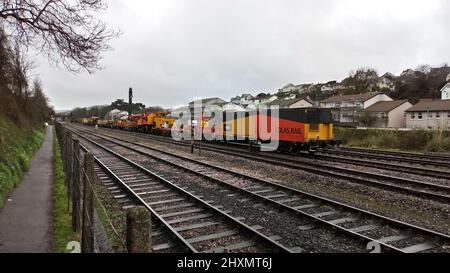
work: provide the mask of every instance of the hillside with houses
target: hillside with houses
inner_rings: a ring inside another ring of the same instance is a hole
[[[450,68],[447,64],[435,68],[425,65],[414,69],[407,69],[397,76],[389,72],[379,76],[374,69],[359,69],[353,72],[346,78],[340,82],[334,80],[324,83],[310,84],[297,84],[289,83],[272,94],[261,93],[254,96],[248,93],[233,97],[229,103],[221,102],[224,104],[233,105],[236,110],[253,110],[263,105],[268,106],[277,105],[281,108],[321,107],[331,109],[335,124],[342,126],[359,127],[430,129],[439,129],[450,130]]]
[[[324,83],[287,84],[273,93],[257,93],[247,92],[231,98],[229,101],[216,97],[199,99],[185,104],[192,108],[194,103],[200,103],[204,106],[211,105],[221,106],[224,111],[231,112],[251,111],[262,107],[277,106],[281,108],[299,108],[318,107],[331,109],[334,125],[346,127],[397,128],[424,129],[439,129],[450,130],[450,68],[447,64],[439,67],[433,67],[422,65],[415,69],[407,69],[397,76],[388,72],[380,76],[374,69],[359,69],[350,73],[348,77],[339,82],[335,80]],[[68,115],[74,120],[84,117],[96,116],[102,118],[126,118],[128,114],[128,103],[122,99],[118,99],[109,105],[75,108]],[[164,109],[158,106],[146,108],[144,104],[135,102],[132,107],[132,113],[158,112],[165,111],[169,112],[174,109]]]

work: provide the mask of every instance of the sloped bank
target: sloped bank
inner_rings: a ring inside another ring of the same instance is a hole
[[[29,169],[31,159],[36,151],[42,146],[45,134],[44,127],[33,130],[23,130],[19,128],[12,122],[0,113],[0,208],[4,207],[6,201],[8,196],[11,192],[20,182],[24,173]]]
[[[339,128],[335,128],[334,133],[336,139],[342,140],[344,145],[350,147],[372,148],[379,149],[424,152],[446,152],[450,151],[450,133],[443,131],[433,131],[419,130],[407,131],[391,130],[369,129]]]

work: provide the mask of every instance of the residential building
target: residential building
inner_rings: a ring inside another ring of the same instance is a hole
[[[360,114],[360,121],[359,119],[360,126],[374,127],[381,128],[405,128],[406,126],[405,111],[414,106],[407,100],[397,100],[395,101],[380,101],[370,106],[364,110]],[[373,117],[373,124],[366,124],[368,123],[365,117]]]
[[[242,105],[244,106],[248,105],[253,102],[254,98],[251,94],[242,94],[242,96],[237,96],[231,99],[231,102],[238,105]]]
[[[450,82],[448,83],[441,89],[442,99],[443,100],[450,100]]]
[[[281,108],[308,108],[313,107],[314,103],[307,98],[297,98],[293,99],[278,99],[267,104],[266,104],[268,107],[273,106],[278,106]]]
[[[256,106],[260,104],[265,104],[269,103],[278,99],[278,96],[274,95],[267,94],[259,94],[258,97],[257,95],[253,101],[253,102]]]
[[[223,108],[221,109],[225,112],[241,112],[245,111],[245,107],[232,103],[221,103],[217,105]]]
[[[226,103],[225,101],[217,97],[213,97],[215,98],[198,99],[189,103],[189,108],[194,108],[194,105],[199,105],[201,104],[204,109],[206,105],[216,105],[222,103]]]
[[[406,111],[406,127],[414,129],[435,129],[450,130],[450,100],[440,100],[424,99]]]
[[[297,91],[298,89],[298,87],[292,83],[290,83],[286,85],[281,89],[279,89],[279,92],[282,93]]]
[[[393,74],[389,73],[385,73],[384,75],[379,78],[376,85],[379,89],[384,90],[382,89],[387,89],[391,91],[394,91],[396,86],[394,81],[395,77]]]
[[[374,92],[368,92],[370,93],[358,94],[347,95],[333,96],[321,102],[321,107],[326,108],[330,108],[333,116],[333,121],[338,124],[344,125],[344,124],[357,126],[358,122],[358,112],[359,112],[367,108],[380,101],[392,101],[394,100],[385,94]]]

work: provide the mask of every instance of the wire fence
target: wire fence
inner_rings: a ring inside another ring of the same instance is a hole
[[[71,132],[64,127],[61,123],[55,123],[55,129],[61,150],[68,194],[69,198],[68,209],[72,216],[72,225],[73,231],[81,233],[81,252],[90,253],[98,253],[101,251],[97,243],[95,214],[97,209],[97,213],[101,213],[104,217],[102,219],[111,230],[113,235],[125,252],[130,248],[119,229],[114,223],[113,218],[107,208],[107,206],[102,199],[102,193],[97,189],[99,185],[96,176],[94,167],[96,158],[80,144],[79,140],[73,137]],[[126,231],[128,239],[128,226]],[[135,232],[129,232],[135,235],[136,236]],[[84,158],[81,154],[84,153]]]

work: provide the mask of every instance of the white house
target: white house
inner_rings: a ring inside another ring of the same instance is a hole
[[[269,94],[267,95],[262,96],[258,95],[259,96],[255,97],[254,101],[253,101],[256,106],[261,104],[265,104],[269,103],[278,99],[278,96],[274,95],[271,95]]]
[[[237,96],[232,98],[231,101],[232,103],[245,106],[251,104],[253,102],[254,98],[251,94],[242,94],[242,96]]]
[[[315,103],[306,98],[297,98],[295,99],[279,99],[271,102],[266,105],[269,106],[278,106],[281,108],[308,108],[313,107],[314,104]]]
[[[231,103],[224,103],[226,104],[222,104],[221,106],[224,112],[240,112],[245,111],[245,108],[239,105]]]
[[[442,96],[442,100],[449,100],[450,98],[450,82],[446,84],[441,90]],[[450,78],[450,75],[449,76]]]
[[[384,89],[395,90],[395,84],[394,80],[395,76],[393,74],[389,73],[386,73],[378,79],[377,84],[376,84],[379,89]]]
[[[298,87],[292,83],[290,83],[286,85],[281,89],[278,91],[281,93],[290,92],[298,90]]]
[[[351,124],[356,125],[358,122],[358,118],[357,114],[362,110],[366,109],[376,103],[382,101],[392,101],[394,100],[387,95],[382,93],[372,92],[368,92],[370,93],[335,96],[329,98],[321,102],[321,107],[326,108],[330,108],[332,113],[334,122],[342,124]]]

